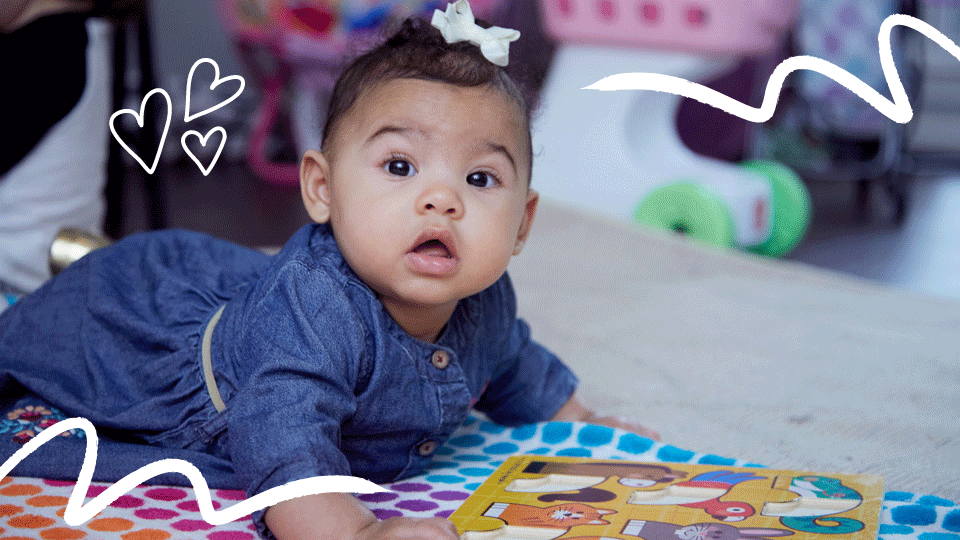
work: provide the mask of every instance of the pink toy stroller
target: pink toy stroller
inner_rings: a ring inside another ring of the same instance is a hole
[[[242,59],[246,63],[262,94],[257,117],[251,133],[247,159],[252,170],[267,182],[278,184],[296,184],[299,180],[299,164],[276,158],[270,142],[283,117],[288,119],[298,156],[305,149],[319,147],[323,112],[320,104],[332,88],[344,60],[358,53],[382,36],[383,29],[409,16],[431,16],[434,9],[443,9],[447,2],[432,0],[216,0],[224,24],[235,43]],[[488,19],[500,0],[472,0],[471,5],[476,15]]]

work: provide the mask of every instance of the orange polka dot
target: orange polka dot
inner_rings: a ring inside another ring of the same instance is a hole
[[[68,502],[68,497],[58,496],[41,495],[27,499],[26,503],[32,506],[37,507],[65,506]]]
[[[0,480],[0,485],[4,485],[13,482],[13,478],[8,476],[6,476],[1,479]]]
[[[154,529],[145,529],[124,534],[121,536],[122,540],[166,540],[172,536],[170,532]]]
[[[10,526],[16,528],[29,528],[36,529],[48,527],[57,522],[54,519],[42,516],[26,514],[11,518],[7,523]]]
[[[64,518],[66,508],[62,508],[56,511],[56,515],[61,518]]]
[[[36,495],[42,492],[42,488],[38,486],[26,484],[14,484],[0,489],[0,494],[8,496],[27,496]]]
[[[0,517],[11,516],[23,512],[24,508],[19,506],[13,505],[5,504],[0,506]]]
[[[88,534],[85,531],[63,527],[59,527],[55,528],[46,529],[40,532],[40,536],[45,540],[76,540],[83,538]]]
[[[102,518],[90,522],[87,526],[93,530],[115,532],[127,530],[133,527],[134,523],[129,520],[121,518]]]
[[[0,537],[0,540],[36,540],[35,538],[25,537],[15,536],[17,537],[9,536],[2,536],[4,537]]]

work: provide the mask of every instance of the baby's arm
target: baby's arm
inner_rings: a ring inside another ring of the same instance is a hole
[[[280,540],[375,540],[402,540],[406,539],[441,540],[456,540],[458,535],[454,526],[450,521],[440,518],[419,519],[398,517],[380,521],[352,495],[343,493],[330,493],[300,497],[278,503],[267,510],[265,520],[270,531]]]
[[[582,404],[574,393],[570,398],[552,418],[552,420],[559,421],[580,421],[623,429],[659,441],[660,437],[658,433],[626,417],[616,417],[610,416],[598,417],[595,412],[587,408]]]

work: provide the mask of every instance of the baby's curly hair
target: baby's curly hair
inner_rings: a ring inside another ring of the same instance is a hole
[[[533,159],[529,136],[531,112],[524,92],[505,70],[486,59],[477,45],[467,42],[447,43],[439,31],[427,21],[417,18],[407,18],[398,31],[378,46],[354,59],[339,76],[332,92],[322,133],[322,147],[326,149],[339,124],[363,93],[377,85],[391,80],[408,78],[440,82],[463,87],[475,87],[487,85],[502,94],[517,105],[523,116],[528,136],[528,164]],[[477,18],[476,23],[486,29],[492,25]]]

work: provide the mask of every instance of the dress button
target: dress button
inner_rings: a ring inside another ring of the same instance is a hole
[[[442,350],[438,350],[433,353],[431,359],[432,364],[438,369],[445,369],[449,364],[450,360],[449,356],[447,352]]]
[[[437,444],[434,440],[429,440],[420,444],[418,448],[419,455],[426,456],[431,455],[437,448]]]

